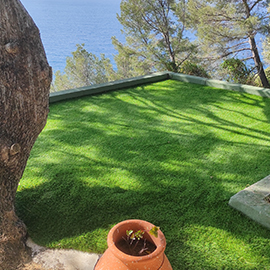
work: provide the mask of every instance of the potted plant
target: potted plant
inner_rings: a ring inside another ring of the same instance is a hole
[[[139,269],[148,270],[172,270],[170,263],[164,253],[166,245],[166,241],[163,233],[159,229],[159,228],[146,221],[133,219],[135,220],[128,220],[120,222],[111,229],[108,235],[107,240],[108,248],[102,256],[95,267],[95,270],[141,270]]]

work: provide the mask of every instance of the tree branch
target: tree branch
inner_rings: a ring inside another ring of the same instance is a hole
[[[259,3],[263,1],[264,0],[258,0],[250,7],[249,11],[250,9],[250,13],[252,11],[255,6]]]
[[[220,57],[221,58],[219,59],[224,58],[232,54],[236,54],[243,51],[251,51],[251,49],[249,48],[243,48],[241,49],[235,50],[221,55]]]

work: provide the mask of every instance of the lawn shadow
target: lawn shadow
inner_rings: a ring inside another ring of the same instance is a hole
[[[91,235],[101,231],[107,231],[115,224],[125,219],[136,218],[147,220],[162,228],[167,240],[167,254],[174,269],[218,269],[207,257],[208,252],[203,243],[223,245],[228,236],[235,240],[239,247],[234,258],[225,254],[228,250],[215,247],[218,252],[225,252],[216,258],[217,264],[229,268],[233,266],[238,270],[237,261],[242,255],[240,245],[253,246],[259,238],[269,244],[268,231],[227,206],[229,199],[236,192],[266,176],[268,167],[267,158],[270,154],[269,145],[270,134],[267,129],[261,130],[257,125],[269,125],[268,100],[254,98],[254,103],[250,104],[253,97],[211,88],[167,81],[163,83],[148,86],[60,103],[51,107],[49,123],[34,147],[26,172],[27,178],[42,179],[41,184],[24,186],[24,179],[17,194],[17,211],[26,224],[32,237],[41,244],[55,246],[59,242],[62,247],[68,248],[63,239],[73,239],[78,242],[83,242],[83,249],[103,252],[106,247],[106,238],[99,247],[99,238],[94,239]],[[269,261],[270,253],[264,246],[260,246],[253,256],[262,257]],[[257,115],[259,110],[265,111],[268,121]],[[216,239],[203,237],[211,232],[217,232]],[[198,246],[194,247],[196,240]]]

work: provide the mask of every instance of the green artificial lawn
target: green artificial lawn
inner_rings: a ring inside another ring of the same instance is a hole
[[[197,85],[168,80],[163,82],[115,92],[58,103],[50,106],[50,112],[47,125],[39,137],[33,149],[17,193],[17,212],[27,225],[31,238],[39,244],[54,248],[71,248],[90,252],[103,253],[107,247],[106,238],[109,230],[120,221],[133,218],[146,220],[160,227],[167,240],[166,254],[174,269],[270,269],[270,236],[269,231],[228,206],[229,197],[270,174],[270,99]]]

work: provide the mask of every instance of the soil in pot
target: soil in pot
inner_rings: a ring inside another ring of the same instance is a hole
[[[135,241],[131,244],[127,243],[125,239],[121,239],[116,243],[116,247],[121,251],[126,254],[133,256],[145,256],[150,254],[156,249],[156,245],[150,241],[146,239],[142,239],[138,241]]]

